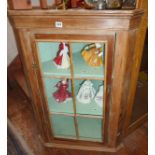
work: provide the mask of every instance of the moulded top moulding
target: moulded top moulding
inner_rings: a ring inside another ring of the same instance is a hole
[[[14,16],[23,16],[21,15],[28,16],[50,16],[48,15],[55,16],[79,16],[104,16],[119,17],[117,18],[122,17],[120,18],[125,17],[123,18],[127,17],[138,16],[144,13],[142,9],[126,10],[82,10],[84,9],[75,10],[69,9],[71,10],[55,10],[53,9],[49,10],[45,10],[37,9],[35,10],[8,10],[8,14]]]
[[[56,28],[55,26],[55,22],[60,20],[63,24],[63,28],[62,26],[61,30],[70,29],[87,29],[91,30],[95,29],[102,30],[108,29],[109,30],[125,30],[134,29],[138,27],[140,23],[141,17],[143,13],[143,10],[137,9],[133,10],[104,10],[100,11],[94,10],[29,10],[25,11],[21,10],[20,11],[14,10],[8,10],[8,13],[11,17],[12,18],[16,28]],[[95,22],[95,27],[94,25]]]

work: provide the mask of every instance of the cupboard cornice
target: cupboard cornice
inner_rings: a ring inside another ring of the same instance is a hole
[[[58,20],[59,21],[63,23],[63,25],[61,29],[88,29],[92,30],[96,29],[101,30],[125,30],[134,29],[138,27],[140,23],[141,18],[140,18],[143,13],[143,11],[139,9],[135,9],[137,10],[120,10],[122,11],[117,10],[113,11],[109,10],[103,11],[91,11],[85,10],[87,11],[79,10],[70,10],[66,11],[50,10],[45,11],[41,10],[32,10],[24,11],[8,10],[8,14],[10,15],[13,22],[16,28],[55,28],[55,24]],[[59,29],[61,28],[56,28]]]

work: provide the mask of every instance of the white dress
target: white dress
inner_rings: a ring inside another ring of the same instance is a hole
[[[93,83],[91,81],[87,80],[82,84],[82,85],[79,90],[78,94],[77,95],[77,99],[80,103],[87,104],[91,103],[91,102],[95,95],[95,89],[93,87]]]
[[[95,97],[95,101],[98,105],[99,107],[103,107],[103,94],[104,90],[103,89],[103,85],[99,87],[99,90]]]
[[[68,54],[69,51],[67,46],[65,45],[64,44],[64,48],[60,53],[60,55],[64,55],[62,57],[62,62],[60,67],[59,65],[60,68],[65,69],[69,68],[70,64],[70,60]]]
[[[65,43],[61,43],[63,44],[63,48],[60,52],[58,56],[55,58],[53,62],[55,66],[59,69],[68,69],[70,66],[70,59],[68,54],[69,52],[69,50]],[[54,61],[58,61],[56,60],[59,59],[62,55],[62,59],[60,60],[61,62],[61,64],[58,64]]]

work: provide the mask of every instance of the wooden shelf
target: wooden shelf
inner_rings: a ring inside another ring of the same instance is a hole
[[[82,78],[86,79],[86,78],[99,80],[103,80],[104,78],[104,68],[103,66],[97,67],[92,67],[87,64],[84,60],[81,55],[81,53],[76,53],[72,55],[74,56],[73,57],[74,65],[73,63],[74,71],[74,77],[77,78]]]
[[[48,98],[49,111],[50,110],[52,112],[62,113],[67,114],[74,114],[73,106],[73,102],[72,99],[68,101],[67,101],[64,103],[57,103],[54,99],[52,95],[50,95],[52,96]]]
[[[49,60],[51,61],[43,62],[42,65],[43,76],[48,77],[59,78],[60,76],[60,78],[62,77],[65,78],[63,77],[67,78],[71,78],[70,71],[70,69],[59,69],[54,65],[53,60]]]
[[[74,75],[73,75],[75,79],[82,79],[103,80],[104,78],[104,68],[103,66],[97,67],[90,67],[83,59],[80,53],[75,53],[77,54],[73,54],[73,58],[74,62],[73,67],[74,71]],[[43,77],[54,78],[66,78],[70,79],[71,78],[70,69],[58,69],[54,64],[52,59],[48,61],[42,63],[42,67]]]
[[[48,41],[44,40],[46,41],[41,41],[37,42],[37,47],[39,55],[39,58],[43,75],[43,77],[56,78],[68,78],[70,79],[72,77],[78,79],[90,79],[103,80],[104,78],[104,65],[99,67],[92,67],[87,64],[81,55],[81,52],[84,47],[89,44],[91,43],[89,42],[83,42],[85,43],[75,42],[77,43],[70,42],[70,44],[72,55],[71,59],[73,59],[71,64],[74,72],[72,76],[71,73],[70,68],[66,69],[58,69],[53,62],[53,60],[55,57],[57,53],[59,45],[60,42],[56,42]],[[104,43],[102,44],[104,45]],[[102,47],[104,48],[104,46]]]
[[[80,53],[75,53],[77,54],[73,54],[73,63],[74,61],[73,67],[74,71],[74,75],[73,75],[75,79],[80,79],[99,80],[103,80],[104,78],[104,68],[103,66],[99,67],[92,67],[87,64],[82,58]],[[58,69],[54,64],[52,60],[44,62],[42,64],[43,77],[54,78],[66,78],[70,79],[71,78],[70,69]]]
[[[86,104],[80,103],[76,98],[76,112],[77,114],[90,115],[102,116],[103,114],[103,108],[99,107],[99,105],[97,105],[97,104],[94,100],[94,99],[90,102],[92,103]],[[91,81],[93,84],[93,86],[96,92],[95,94],[95,96],[98,91],[99,87],[99,86],[103,85],[103,81],[95,80],[91,80]],[[75,90],[75,94],[77,95],[82,83],[83,83],[83,80],[75,80],[74,83],[75,84],[74,88]]]
[[[45,90],[45,92],[47,99],[50,113],[51,112],[63,113],[68,114],[74,114],[73,101],[73,99],[69,100],[64,103],[60,103],[56,102],[54,98],[53,97],[53,93],[58,89],[54,86],[62,79],[53,79],[47,78],[42,80],[44,80]],[[76,109],[76,114],[85,115],[91,115],[102,116],[103,114],[103,109],[97,105],[97,103],[93,99],[91,103],[87,104],[83,104],[77,101],[76,99],[76,95],[77,95],[81,85],[83,82],[83,80],[74,80],[75,103]],[[97,94],[99,87],[99,86],[103,84],[103,81],[96,80],[92,80],[93,86]],[[69,88],[69,92],[72,92],[71,82],[70,81]]]
[[[83,104],[79,102],[76,102],[76,114],[83,115],[88,115],[101,116],[102,118],[103,109],[96,104],[94,100],[91,100],[93,101],[89,104]],[[54,100],[52,96],[48,99],[49,110],[50,110],[52,114],[54,112],[59,113],[63,113],[67,115],[68,114],[74,114],[73,107],[73,102],[72,100],[68,101],[67,101],[64,103],[58,103]]]

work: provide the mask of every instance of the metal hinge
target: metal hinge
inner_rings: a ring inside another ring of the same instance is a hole
[[[38,67],[39,66],[35,63],[32,63],[32,67],[33,69],[37,69]]]
[[[107,90],[108,95],[109,94],[111,90],[111,85],[108,85]]]

